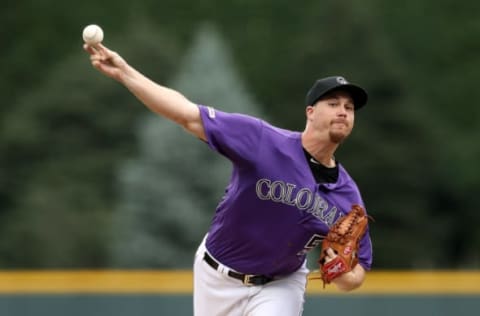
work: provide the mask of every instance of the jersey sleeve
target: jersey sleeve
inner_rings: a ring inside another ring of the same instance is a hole
[[[348,198],[349,204],[358,204],[360,205],[367,211],[360,192],[356,183],[350,176],[342,165],[340,165],[340,177],[339,181],[335,184],[331,184],[331,188],[334,188],[342,190],[343,189],[349,192]],[[373,258],[372,243],[369,232],[368,226],[364,235],[360,241],[358,253],[359,264],[366,270],[370,270],[372,265]]]
[[[369,227],[367,224],[367,229],[364,234],[361,240],[360,241],[358,252],[358,261],[361,266],[367,271],[371,270],[372,263],[373,259],[373,256],[372,243],[369,231]],[[362,205],[363,208],[366,209],[362,200],[359,193],[358,192],[360,200],[358,204]]]
[[[371,269],[373,253],[372,252],[372,244],[368,228],[366,232],[360,242],[358,253],[359,264],[366,270],[370,270]]]
[[[211,107],[199,105],[201,117],[209,147],[223,155],[233,162],[252,161],[257,157],[257,152],[262,134],[263,122],[262,120],[243,114],[229,113],[217,110]]]

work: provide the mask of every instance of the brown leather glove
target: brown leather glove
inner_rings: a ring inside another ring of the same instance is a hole
[[[326,237],[322,243],[322,250],[318,262],[320,266],[320,277],[312,277],[310,279],[321,278],[325,284],[329,284],[332,280],[345,273],[351,271],[354,266],[358,263],[358,250],[360,241],[366,231],[368,223],[368,217],[364,209],[358,205],[353,205],[349,213],[338,220],[330,229]],[[328,255],[327,251],[330,247],[336,255],[332,260]]]

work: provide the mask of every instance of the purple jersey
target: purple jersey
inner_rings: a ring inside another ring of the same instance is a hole
[[[224,196],[218,205],[209,231],[206,246],[210,253],[223,264],[243,273],[276,276],[289,274],[297,270],[305,260],[307,252],[319,245],[333,223],[351,209],[352,204],[364,205],[356,184],[340,164],[338,182],[320,184],[316,182],[304,153],[301,141],[301,133],[276,128],[261,120],[246,115],[226,113],[209,107],[199,106],[203,123],[209,146],[229,159],[233,164],[232,175]],[[370,269],[372,258],[371,240],[367,231],[360,244],[359,262],[366,270]]]

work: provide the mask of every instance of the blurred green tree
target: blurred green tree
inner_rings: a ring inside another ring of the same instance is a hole
[[[115,197],[112,181],[117,164],[134,152],[136,146],[132,129],[136,116],[145,108],[128,104],[136,101],[127,91],[120,89],[117,83],[99,75],[90,65],[86,54],[75,54],[56,64],[48,79],[35,89],[25,92],[24,96],[18,99],[4,116],[2,127],[2,145],[3,159],[13,167],[4,173],[7,177],[3,179],[16,195],[10,208],[4,209],[0,242],[0,262],[2,266],[19,268],[92,267],[106,266],[108,259],[108,238],[110,218]],[[135,53],[131,60],[142,67],[154,60],[157,71],[144,70],[161,80],[175,62],[176,48],[161,32],[154,31],[148,23],[136,23],[132,31],[121,38],[110,37],[111,43],[124,51],[126,56]]]

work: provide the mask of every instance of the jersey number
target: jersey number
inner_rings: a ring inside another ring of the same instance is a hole
[[[314,234],[305,245],[302,251],[301,251],[296,255],[301,256],[302,256],[306,254],[316,247],[320,245],[325,237],[325,236],[317,234]]]

